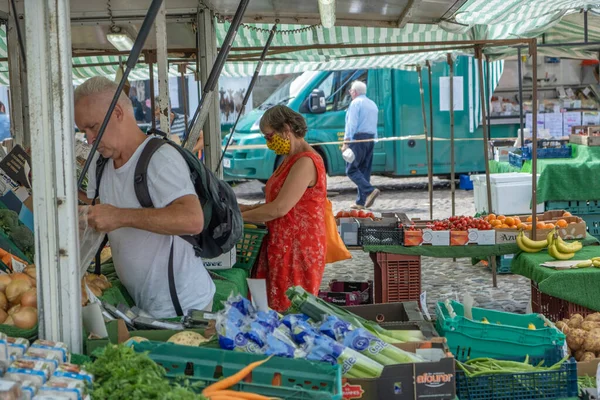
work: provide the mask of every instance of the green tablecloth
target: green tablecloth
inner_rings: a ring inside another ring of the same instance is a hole
[[[507,243],[487,246],[479,245],[453,246],[414,246],[410,247],[400,246],[364,246],[363,250],[366,252],[377,252],[406,255],[415,255],[440,258],[471,258],[475,257],[488,258],[486,257],[508,254],[515,254],[520,251],[516,243]],[[599,243],[599,240],[589,234],[582,242],[587,246]]]
[[[213,299],[213,312],[220,311],[223,307],[223,302],[228,298],[231,293],[238,294],[238,293],[245,297],[248,297],[248,287],[247,280],[249,273],[246,269],[240,268],[231,268],[233,269],[221,270],[213,270],[211,271],[216,288],[215,295]]]
[[[513,166],[508,162],[499,162],[494,160],[490,160],[492,161],[489,161],[489,165],[490,173],[493,174],[498,173],[502,173],[521,172],[521,169]]]
[[[538,173],[541,174],[538,183],[537,199],[539,203],[547,201],[580,200],[591,200],[600,199],[600,185],[590,184],[594,178],[600,174],[600,147],[593,147],[571,144],[572,150],[572,159],[538,159],[537,166]],[[494,161],[490,161],[490,172],[501,173],[514,172],[520,171],[506,162],[499,163]],[[532,173],[531,161],[526,161],[520,172]]]
[[[556,270],[539,265],[544,262],[554,260],[544,251],[539,253],[521,253],[515,256],[511,265],[512,272],[526,277],[537,283],[540,291],[546,294],[583,306],[595,310],[600,310],[600,296],[598,296],[598,287],[600,287],[600,268],[592,268],[561,270]],[[592,258],[600,255],[600,246],[587,246],[577,253],[574,258],[583,260]]]

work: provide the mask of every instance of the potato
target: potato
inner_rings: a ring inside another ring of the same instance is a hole
[[[576,361],[582,362],[594,360],[596,358],[594,353],[592,352],[584,352],[581,358]]]
[[[574,354],[575,359],[576,361],[580,361],[586,352],[582,349],[578,349]]]
[[[581,325],[581,327],[580,328],[587,331],[591,331],[594,329],[600,328],[600,322],[592,321],[584,321]]]
[[[583,322],[584,319],[583,318],[580,314],[574,314],[570,319],[568,323],[568,326],[571,328],[579,328]]]
[[[585,317],[584,321],[591,321],[600,322],[600,313],[599,312],[591,314],[586,317]]]
[[[581,348],[585,349],[586,351],[593,352],[600,351],[600,332],[589,332],[585,338],[584,342]]]
[[[168,343],[169,342],[182,345],[193,346],[198,346],[203,343],[209,341],[205,337],[198,333],[190,331],[183,331],[174,335],[168,339]]]
[[[569,329],[570,329],[566,323],[562,321],[558,321],[555,325],[557,329],[566,334],[568,333]]]
[[[567,334],[566,339],[568,345],[572,350],[576,351],[582,348],[583,344],[586,339],[588,332],[584,330],[580,329],[570,329],[569,333]]]

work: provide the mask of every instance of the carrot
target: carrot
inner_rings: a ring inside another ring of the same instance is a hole
[[[246,400],[270,400],[273,398],[268,397],[258,394],[246,392],[239,392],[231,390],[221,390],[219,391],[215,391],[210,394],[209,398],[212,399],[215,397],[226,396],[231,399],[231,396],[240,398]]]
[[[231,376],[221,380],[205,388],[202,393],[205,396],[209,396],[214,392],[229,388],[240,381],[244,378],[255,368],[263,364],[268,361],[271,357],[266,358],[266,359],[252,363],[245,367],[241,370],[235,374]]]
[[[211,395],[211,396],[207,398],[210,400],[245,400],[245,399],[241,397],[228,395],[222,396],[215,396]]]

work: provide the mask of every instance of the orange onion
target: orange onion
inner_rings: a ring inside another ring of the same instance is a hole
[[[33,288],[27,291],[28,292],[23,293],[20,300],[21,306],[26,307],[30,307],[37,308],[37,289]]]
[[[26,292],[32,288],[31,282],[19,279],[18,280],[14,280],[7,286],[6,291],[6,296],[9,302],[13,304],[19,304],[22,294]]]
[[[6,274],[1,274],[0,277],[0,291],[3,292],[7,289],[6,288],[8,285],[12,280],[11,276]]]
[[[22,307],[19,311],[15,312],[12,316],[13,321],[15,326],[21,329],[30,329],[34,327],[37,323],[38,318],[37,313],[37,309],[32,307]]]

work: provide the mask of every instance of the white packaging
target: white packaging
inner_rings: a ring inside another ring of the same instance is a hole
[[[58,366],[56,361],[52,360],[34,359],[25,357],[23,358],[12,362],[5,375],[5,378],[11,380],[19,382],[31,381],[33,386],[40,387],[47,382]]]
[[[58,359],[59,363],[66,363],[70,361],[70,354],[67,345],[61,342],[55,342],[43,340],[36,340],[27,351],[39,350],[43,350],[48,354],[55,354]],[[46,357],[49,358],[54,358],[52,357]]]
[[[83,400],[85,393],[85,383],[81,381],[77,381],[68,379],[53,377],[50,381],[40,388],[38,394],[40,396],[59,396],[62,400],[62,398],[70,400]]]
[[[211,270],[215,270],[230,269],[234,266],[237,261],[237,250],[235,247],[228,252],[218,257],[211,259],[203,259],[203,263],[205,268]]]
[[[29,340],[22,338],[15,338],[9,337],[7,340],[8,344],[8,348],[9,358],[11,362],[23,356],[27,350],[29,346]]]

